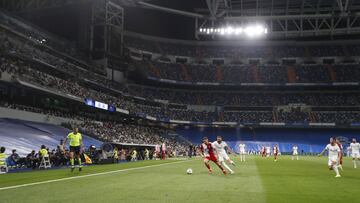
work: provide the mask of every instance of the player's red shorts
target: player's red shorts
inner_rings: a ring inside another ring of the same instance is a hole
[[[214,162],[218,162],[217,158],[214,156],[207,156],[203,159],[206,159]]]

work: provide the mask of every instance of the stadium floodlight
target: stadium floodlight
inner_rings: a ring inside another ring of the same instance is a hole
[[[225,29],[223,28],[220,29],[220,34],[223,35],[225,34]]]
[[[232,34],[234,30],[232,27],[227,27],[226,30],[227,35],[228,34]]]
[[[268,35],[268,29],[264,26],[260,24],[252,24],[254,25],[250,25],[243,27],[239,26],[235,27],[230,26],[223,28],[225,27],[220,28],[216,28],[212,27],[208,28],[200,28],[200,33],[210,34],[227,35],[234,35],[239,36],[241,35],[246,36],[250,38],[254,38],[266,35],[267,33]]]
[[[243,29],[240,27],[239,27],[235,29],[235,35],[238,35],[242,33]]]
[[[246,27],[245,27],[244,31],[247,36],[250,37],[256,37],[266,34],[265,31],[266,30],[263,26],[259,25],[251,25]]]

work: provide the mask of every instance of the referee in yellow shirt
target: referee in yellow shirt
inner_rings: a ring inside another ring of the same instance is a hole
[[[67,136],[64,141],[64,147],[66,144],[67,140],[69,140],[70,150],[70,155],[71,173],[74,169],[74,154],[76,155],[78,160],[79,170],[80,171],[82,170],[81,157],[80,158],[81,153],[81,149],[83,145],[83,142],[81,133],[78,132],[78,128],[76,127],[74,127],[72,132],[70,132]]]

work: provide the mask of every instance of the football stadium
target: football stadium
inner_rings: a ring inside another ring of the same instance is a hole
[[[0,0],[0,203],[95,202],[233,203],[311,203],[360,202],[360,0]]]

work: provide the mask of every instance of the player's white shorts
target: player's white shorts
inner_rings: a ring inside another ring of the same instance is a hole
[[[218,156],[219,163],[220,162],[224,162],[225,160],[229,160],[229,158],[227,154],[225,153],[220,153]]]
[[[298,152],[293,152],[293,156],[297,156],[298,154]]]
[[[353,153],[351,154],[352,158],[360,158],[360,153],[358,152]]]
[[[338,161],[338,157],[336,156],[332,157],[329,157],[328,164],[328,166],[332,166],[334,161],[335,162],[337,163]]]
[[[247,153],[243,150],[241,150],[240,153],[241,155],[245,155]]]

